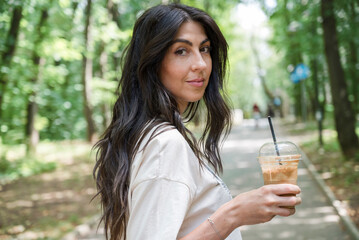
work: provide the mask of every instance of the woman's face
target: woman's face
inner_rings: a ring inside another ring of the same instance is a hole
[[[212,69],[212,61],[210,53],[210,42],[202,26],[196,22],[190,21],[182,24],[175,37],[172,44],[167,51],[161,64],[160,75],[160,79],[162,83],[174,96],[177,102],[180,112],[183,113],[189,102],[194,102],[200,100],[204,94],[205,90],[207,86]]]

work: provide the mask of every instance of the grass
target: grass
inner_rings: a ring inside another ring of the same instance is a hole
[[[6,154],[2,154],[3,158],[8,161],[2,161],[9,173],[10,166],[17,175],[10,180],[3,181],[0,185],[0,239],[60,239],[68,232],[72,230],[78,225],[86,221],[98,213],[99,209],[96,201],[89,203],[96,192],[94,181],[92,177],[92,170],[94,163],[94,158],[91,152],[91,145],[87,143],[79,141],[64,141],[60,142],[41,142],[38,147],[36,156],[30,159],[25,157],[25,152],[23,146],[6,146]],[[27,169],[24,175],[24,171],[19,169]],[[18,166],[27,166],[21,168]]]
[[[56,162],[45,162],[35,157],[21,158],[14,161],[9,161],[4,157],[0,157],[0,182],[7,182],[15,180],[21,177],[26,177],[44,172],[49,172],[55,170],[57,166]]]
[[[16,145],[10,145],[0,144],[0,149],[3,149],[0,153],[0,184],[8,183],[22,177],[28,177],[37,174],[54,171],[58,166],[59,158],[70,159],[79,154],[91,152],[89,146],[77,143],[76,141],[70,141],[66,142],[43,142],[38,145],[36,155],[26,155],[26,148],[24,144]]]

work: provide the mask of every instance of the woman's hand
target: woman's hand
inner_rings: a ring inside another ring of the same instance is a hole
[[[275,215],[288,216],[295,214],[295,208],[283,208],[286,207],[293,207],[301,203],[301,198],[296,196],[280,196],[290,194],[295,195],[300,193],[301,191],[298,186],[290,184],[275,184],[273,185],[266,185],[262,187],[239,195],[227,203],[221,206],[210,218],[218,232],[214,231],[210,224],[206,221],[183,238],[180,240],[195,239],[199,239],[214,240],[219,238],[218,233],[221,237],[225,238],[236,228],[243,225],[251,225],[270,221]]]
[[[295,195],[300,193],[301,191],[298,186],[291,184],[275,184],[271,185],[267,185],[251,191],[240,194],[228,203],[227,207],[229,207],[229,216],[235,227],[262,223],[269,221],[276,215],[283,216],[289,216],[295,214],[295,206],[301,203],[301,198],[297,196],[280,196],[290,194]],[[282,208],[284,207],[294,207],[292,208]]]

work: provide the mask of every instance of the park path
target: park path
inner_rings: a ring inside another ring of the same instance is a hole
[[[267,239],[278,240],[282,239],[301,240],[344,240],[351,239],[349,233],[345,231],[335,210],[330,204],[326,197],[308,171],[303,163],[300,163],[298,171],[298,184],[302,190],[301,196],[302,200],[302,204],[296,207],[296,214],[287,218],[277,216],[272,221],[263,224],[241,227],[242,236],[244,240],[263,240]],[[260,187],[263,183],[260,166],[256,158],[260,147],[264,143],[272,141],[271,134],[268,125],[267,119],[261,119],[257,128],[252,120],[246,120],[239,126],[234,126],[223,148],[222,154],[225,169],[223,179],[227,184],[234,196],[240,193]],[[288,140],[297,143],[295,138],[288,136],[283,129],[279,120],[274,119],[274,125],[277,137],[277,141],[283,141]]]
[[[242,236],[244,240],[264,240],[268,239],[275,240],[287,239],[296,240],[351,240],[350,235],[344,228],[340,220],[334,209],[329,203],[326,197],[309,173],[304,164],[300,163],[298,171],[298,184],[302,190],[301,196],[302,200],[302,204],[296,207],[296,214],[287,218],[277,216],[272,221],[263,224],[241,227]],[[224,173],[222,177],[230,189],[233,196],[260,187],[263,183],[260,166],[256,158],[258,150],[263,143],[271,141],[271,136],[266,119],[261,119],[257,128],[252,120],[244,120],[241,125],[233,126],[232,130],[223,146],[222,155],[224,163]],[[80,239],[83,240],[104,240],[102,229],[96,233],[95,227],[96,217],[94,222],[80,226],[76,234],[68,235],[64,240]],[[288,140],[296,143],[296,139],[287,136],[285,132],[280,126],[280,121],[274,119],[274,123],[278,141],[283,140]]]

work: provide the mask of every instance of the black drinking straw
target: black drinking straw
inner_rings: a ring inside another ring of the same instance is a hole
[[[276,138],[274,131],[273,126],[271,119],[270,115],[269,117],[268,115],[268,121],[269,123],[272,136],[275,147],[275,149],[278,157],[279,155],[280,157],[280,155],[277,143]]]

